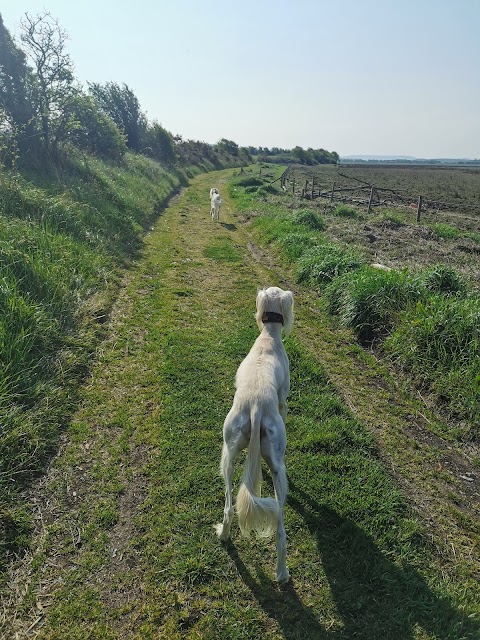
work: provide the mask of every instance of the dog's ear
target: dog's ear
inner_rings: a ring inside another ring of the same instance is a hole
[[[255,318],[260,332],[263,328],[262,316],[266,309],[266,302],[268,298],[265,289],[261,289],[257,291],[256,304],[256,311]]]
[[[284,291],[281,300],[282,313],[284,320],[284,329],[285,335],[287,338],[292,329],[294,317],[294,302],[293,293],[290,291]]]

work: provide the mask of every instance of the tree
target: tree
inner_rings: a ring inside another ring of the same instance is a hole
[[[140,109],[140,103],[132,90],[125,84],[121,86],[113,82],[107,82],[104,86],[99,83],[89,83],[89,89],[91,94],[99,104],[101,108],[126,135],[128,147],[136,151],[141,151],[142,147],[142,140],[147,128],[147,119]]]
[[[176,159],[174,144],[174,140],[171,134],[158,123],[154,121],[151,125],[148,126],[145,132],[143,141],[144,143],[143,153],[151,157],[161,163],[167,166],[173,164]]]
[[[21,126],[27,124],[32,115],[32,110],[27,97],[28,93],[27,80],[29,73],[24,52],[16,46],[10,34],[6,28],[0,14],[0,105],[4,115],[2,124],[7,122],[11,126]]]
[[[72,102],[68,139],[77,146],[96,155],[117,159],[121,158],[127,150],[125,135],[120,131],[110,117],[103,112],[93,97],[79,92]]]
[[[48,12],[32,17],[27,13],[21,21],[21,33],[20,38],[26,49],[28,57],[32,60],[35,72],[33,78],[32,99],[39,132],[46,151],[55,151],[59,143],[64,137],[68,127],[68,121],[71,113],[72,103],[77,93],[76,89],[73,84],[73,66],[69,56],[65,50],[67,34],[51,16]]]
[[[291,153],[293,157],[297,159],[297,161],[301,164],[305,164],[307,160],[307,153],[302,147],[298,146],[297,146],[292,149]]]
[[[237,156],[239,149],[237,144],[233,141],[222,138],[217,144],[218,148],[223,151],[230,155]]]
[[[28,146],[32,146],[36,140],[35,132],[34,111],[31,99],[32,73],[26,62],[26,56],[22,50],[16,46],[10,34],[6,28],[0,14],[0,132],[3,136],[4,146],[3,144],[4,159],[10,162],[15,155],[15,149],[22,151]]]

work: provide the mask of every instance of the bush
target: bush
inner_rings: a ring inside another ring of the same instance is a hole
[[[92,97],[79,94],[74,100],[71,124],[71,131],[69,137],[70,141],[78,147],[86,151],[102,157],[120,159],[127,152],[126,137],[117,127],[110,117],[103,112]]]
[[[358,269],[361,265],[361,261],[358,256],[335,245],[331,244],[323,244],[311,248],[302,255],[298,262],[298,269],[297,278],[298,282],[308,282],[316,284],[331,280],[335,277],[351,270]]]

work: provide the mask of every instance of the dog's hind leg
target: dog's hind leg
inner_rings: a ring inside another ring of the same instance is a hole
[[[232,489],[233,491],[232,479],[234,468],[234,459],[229,450],[228,446],[225,442],[222,449],[221,470],[221,475],[223,476],[225,484],[225,502],[223,522],[214,526],[220,540],[224,541],[228,539],[230,534],[230,529],[233,516]]]
[[[275,420],[269,421],[265,421],[265,428],[264,435],[261,441],[261,447],[262,455],[269,467],[271,472],[274,486],[276,499],[278,506],[278,522],[276,534],[277,557],[276,578],[277,582],[287,582],[289,579],[289,573],[286,564],[286,535],[284,525],[284,506],[286,499],[288,485],[284,460],[284,456],[286,445],[286,435],[283,415],[279,414]]]
[[[232,409],[225,420],[224,429],[224,441],[220,467],[220,471],[225,483],[225,503],[223,521],[224,522],[214,525],[215,530],[219,539],[223,541],[227,540],[230,534],[230,528],[234,513],[232,499],[232,481],[235,461],[240,451],[247,445],[248,441],[242,431],[242,424],[246,423],[248,418],[237,413]]]
[[[276,534],[277,557],[276,576],[277,582],[287,582],[289,579],[289,573],[286,564],[286,534],[284,526],[284,515],[283,511],[287,492],[287,481],[285,468],[284,464],[280,464],[275,472],[271,471],[277,500],[279,508],[279,515],[278,526]]]

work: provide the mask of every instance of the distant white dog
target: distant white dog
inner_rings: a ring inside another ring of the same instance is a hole
[[[287,482],[284,460],[286,433],[287,398],[290,386],[289,362],[282,340],[282,328],[288,337],[293,324],[293,294],[276,287],[269,287],[258,292],[256,300],[256,321],[261,332],[248,354],[239,367],[236,374],[236,390],[232,407],[225,420],[223,431],[224,441],[220,469],[225,482],[225,504],[223,522],[214,526],[220,540],[228,540],[233,515],[232,496],[232,479],[235,460],[239,452],[248,446],[242,482],[237,496],[236,507],[240,529],[245,535],[254,530],[258,535],[267,537],[276,533],[277,556],[276,581],[288,582],[289,574],[286,564],[286,540],[283,511],[287,490]],[[261,464],[262,456],[271,471],[276,497],[261,498],[262,469]]]
[[[211,188],[210,192],[211,212],[212,220],[219,220],[222,201],[219,192],[217,188]]]

